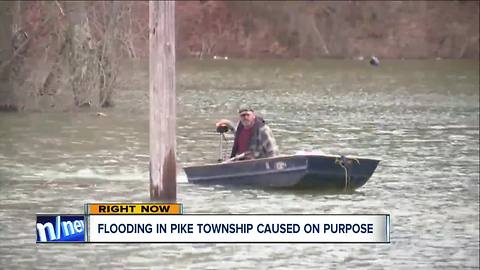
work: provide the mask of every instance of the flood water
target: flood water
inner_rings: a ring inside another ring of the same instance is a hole
[[[107,268],[210,269],[215,268],[274,269],[346,269],[479,268],[479,61],[383,61],[379,67],[371,67],[365,62],[345,60],[293,61],[276,60],[266,61],[179,61],[177,71],[177,116],[178,201],[183,203],[185,213],[220,213],[391,214],[391,244],[289,244],[189,244],[35,245],[35,213],[83,213],[83,204],[89,202],[149,202],[148,157],[148,63],[131,64],[116,95],[116,107],[103,111],[107,117],[96,117],[94,111],[59,113],[2,113],[0,119],[0,269],[91,268]],[[237,107],[242,103],[249,103],[267,120],[275,135],[282,154],[316,150],[336,154],[376,157],[382,160],[369,182],[353,194],[326,194],[304,191],[280,191],[197,186],[188,184],[181,166],[208,163],[218,159],[218,136],[214,131],[214,122],[222,117],[235,120]]]

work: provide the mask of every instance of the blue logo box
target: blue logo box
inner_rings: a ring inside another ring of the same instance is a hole
[[[36,241],[37,243],[60,242],[85,242],[86,222],[84,215],[37,215],[36,220],[36,234],[37,238]]]

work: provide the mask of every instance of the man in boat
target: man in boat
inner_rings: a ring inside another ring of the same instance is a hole
[[[228,126],[235,134],[234,143],[232,149],[231,156],[231,160],[237,160],[254,159],[272,157],[278,155],[278,147],[274,137],[272,131],[262,118],[256,115],[251,107],[247,106],[240,106],[239,113],[240,120],[236,128],[234,128],[230,121],[223,119],[216,123],[218,129],[219,126]]]

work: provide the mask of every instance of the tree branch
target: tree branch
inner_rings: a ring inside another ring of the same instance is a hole
[[[15,50],[12,57],[8,60],[0,65],[0,73],[3,73],[4,71],[14,60],[27,45],[29,43],[30,39],[27,35],[26,37],[26,40]]]

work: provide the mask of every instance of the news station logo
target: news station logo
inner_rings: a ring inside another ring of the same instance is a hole
[[[36,226],[37,243],[54,242],[85,242],[85,233],[86,229],[85,220],[85,216],[81,215],[37,215]]]

